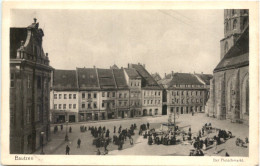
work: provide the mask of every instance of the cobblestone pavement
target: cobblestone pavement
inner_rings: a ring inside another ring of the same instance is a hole
[[[66,131],[66,126],[64,125],[63,131],[60,131],[60,126],[58,133],[50,135],[52,140],[44,147],[44,154],[65,154],[65,149],[66,145],[70,145],[70,154],[73,155],[81,154],[82,155],[96,155],[97,148],[92,144],[93,138],[90,131],[84,132],[80,132],[80,125],[91,126],[106,126],[110,131],[110,137],[114,136],[113,135],[113,127],[116,126],[118,131],[119,125],[122,125],[122,129],[129,128],[131,124],[136,123],[138,129],[141,124],[149,122],[151,128],[159,129],[162,123],[166,123],[168,120],[168,116],[162,116],[160,117],[145,117],[137,119],[133,119],[110,121],[103,121],[92,123],[94,122],[87,123],[69,124],[72,128],[72,133],[68,133],[69,137],[69,142],[65,142],[64,139]],[[205,155],[210,156],[225,156],[226,151],[232,156],[248,156],[249,151],[247,146],[246,148],[236,146],[235,143],[237,137],[243,139],[249,135],[249,127],[245,125],[241,124],[233,123],[227,120],[219,120],[212,118],[206,117],[205,114],[196,114],[193,116],[190,114],[185,114],[180,116],[176,120],[176,124],[181,128],[187,132],[190,126],[193,134],[196,135],[203,125],[210,122],[212,126],[217,128],[222,129],[230,130],[235,137],[228,140],[224,143],[217,146],[218,153],[214,155],[214,149],[211,145],[204,153]],[[176,145],[171,145],[167,146],[163,145],[148,145],[147,142],[149,140],[143,138],[138,135],[138,130],[135,130],[134,141],[134,145],[131,145],[128,139],[123,146],[123,150],[118,151],[116,146],[111,143],[108,145],[109,155],[164,155],[183,156],[187,156],[189,152],[192,147],[188,142],[184,142],[180,144]],[[81,140],[81,148],[77,148],[77,140],[79,137]],[[101,153],[104,153],[104,148],[100,148]],[[40,155],[40,150],[35,153]],[[53,126],[51,130],[53,133]],[[214,136],[214,133],[210,134]]]

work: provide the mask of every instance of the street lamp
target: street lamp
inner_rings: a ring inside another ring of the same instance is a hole
[[[43,140],[44,132],[41,132],[41,148],[42,146],[41,151],[42,156],[44,154],[43,149],[43,143],[44,141]]]
[[[68,121],[66,121],[66,130],[65,141],[69,141],[67,132],[68,128]]]

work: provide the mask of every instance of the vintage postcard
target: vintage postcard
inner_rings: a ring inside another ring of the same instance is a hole
[[[2,34],[2,73],[1,152],[3,165],[258,165],[259,145],[259,112],[258,108],[259,76],[259,31],[258,2],[55,2],[30,2],[3,2]]]

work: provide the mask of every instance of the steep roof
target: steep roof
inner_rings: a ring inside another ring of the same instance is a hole
[[[161,87],[148,72],[142,65],[136,64],[132,64],[131,66],[135,69],[136,69],[139,74],[142,78],[142,88],[145,89],[157,90],[161,90],[162,89]]]
[[[247,26],[241,35],[237,40],[233,46],[229,50],[225,55],[223,59],[222,59],[214,70],[214,72],[216,72],[230,69],[249,65],[249,26]]]
[[[203,81],[207,84],[205,85],[210,85],[210,79],[214,78],[213,77],[213,75],[209,74],[194,74],[197,76]]]
[[[176,85],[205,85],[200,81],[199,81],[197,77],[195,75],[188,73],[174,73],[172,77],[172,79],[170,83],[169,82],[169,86]]]
[[[101,90],[102,89],[116,89],[116,85],[112,70],[113,69],[97,69],[99,82]]]
[[[99,87],[97,73],[95,68],[77,68],[77,73],[79,89],[84,90],[96,90],[100,89]]]
[[[157,73],[153,73],[155,74],[151,74],[151,76],[155,79],[153,80],[158,81],[162,79],[160,75]]]
[[[53,71],[53,90],[69,90],[67,91],[76,90],[74,91],[78,90],[77,82],[76,71],[74,70],[59,70],[57,69]]]
[[[124,69],[129,77],[129,78],[134,79],[141,79],[141,77],[138,73],[134,68],[126,68]]]
[[[116,83],[118,89],[128,89],[128,85],[127,85],[123,69],[113,69],[113,72]]]

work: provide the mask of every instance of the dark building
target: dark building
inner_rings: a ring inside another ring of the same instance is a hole
[[[43,30],[39,28],[39,24],[35,18],[33,23],[29,27],[21,28],[10,28],[10,154],[22,154],[31,153],[38,149],[42,143],[46,143],[50,138],[49,104],[50,98],[50,82],[52,69],[49,65],[48,53],[45,54],[42,45],[42,38],[44,35]]]
[[[242,10],[239,9],[235,10],[224,10],[225,28],[225,38],[221,40],[221,59],[219,63],[214,70],[214,74],[213,78],[211,82],[210,93],[210,99],[207,104],[207,112],[208,116],[215,117],[219,119],[228,119],[232,122],[236,122],[248,124],[249,122],[249,33],[248,14],[248,10]]]

